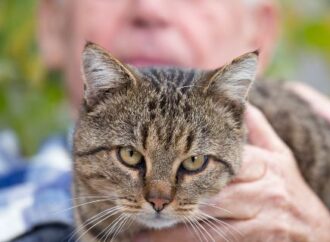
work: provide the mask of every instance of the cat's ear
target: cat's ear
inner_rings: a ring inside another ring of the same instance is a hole
[[[92,106],[97,103],[103,93],[110,90],[114,91],[130,84],[136,84],[137,80],[131,69],[123,64],[118,60],[112,56],[104,49],[94,43],[88,42],[85,46],[82,57],[82,68],[84,83],[84,98],[88,106]]]
[[[249,89],[255,78],[256,77],[258,61],[258,50],[244,55],[235,59],[229,64],[214,71],[210,73],[207,78],[204,82],[204,92],[210,92],[216,95],[220,94],[225,93],[225,95],[233,100],[236,100],[241,102],[245,102]]]

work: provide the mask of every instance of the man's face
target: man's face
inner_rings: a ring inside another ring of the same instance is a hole
[[[64,47],[65,61],[64,65],[69,81],[69,87],[75,103],[79,103],[82,93],[82,82],[80,76],[80,64],[81,52],[86,41],[92,41],[106,48],[116,57],[126,63],[137,65],[173,65],[204,68],[215,68],[246,52],[256,49],[254,36],[255,28],[252,24],[252,10],[245,5],[241,0],[122,0],[72,0],[68,2],[66,17],[68,23],[65,27],[66,39]]]
[[[246,28],[244,19],[246,14],[239,0],[226,1],[222,0],[103,0],[72,0],[71,5],[73,22],[70,30],[73,35],[73,47],[78,58],[80,58],[81,49],[86,40],[95,42],[108,49],[118,58],[129,63],[138,65],[153,64],[167,64],[208,68],[215,67],[232,57],[242,54],[250,48],[244,32]]]

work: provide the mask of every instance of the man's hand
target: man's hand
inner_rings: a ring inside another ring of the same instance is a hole
[[[218,219],[217,221],[211,219],[213,226],[209,226],[206,221],[200,223],[208,233],[203,232],[204,235],[197,236],[189,226],[190,233],[184,225],[169,229],[149,232],[137,237],[137,241],[151,242],[196,241],[202,240],[217,241],[263,242],[294,241],[330,241],[330,215],[328,210],[306,184],[301,175],[291,152],[275,133],[261,112],[249,105],[246,114],[246,122],[249,132],[249,138],[250,144],[245,147],[244,159],[240,173],[237,178],[215,197],[201,210],[207,214]]]

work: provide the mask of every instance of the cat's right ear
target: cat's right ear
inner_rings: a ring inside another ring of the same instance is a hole
[[[102,94],[108,91],[115,91],[120,89],[128,85],[137,83],[137,80],[131,69],[123,64],[115,58],[107,51],[101,47],[93,43],[89,42],[85,45],[82,57],[82,68],[84,83],[84,96],[85,102],[89,108],[94,105],[102,98]]]
[[[249,89],[255,78],[257,73],[258,57],[259,53],[256,51],[241,56],[235,59],[229,64],[209,73],[208,77],[203,81],[204,89],[204,93],[210,93],[216,96],[222,95],[223,93],[227,97],[238,102],[243,103],[245,102]]]

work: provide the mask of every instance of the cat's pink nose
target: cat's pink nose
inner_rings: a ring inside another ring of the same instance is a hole
[[[159,212],[163,210],[166,205],[170,203],[170,200],[165,198],[161,198],[157,197],[154,198],[150,197],[152,198],[147,198],[147,200],[153,207],[156,212]]]
[[[159,180],[152,180],[147,182],[145,198],[153,207],[155,211],[159,213],[161,211],[165,208],[166,205],[170,204],[173,199],[174,195],[174,191],[172,187],[168,182]]]

